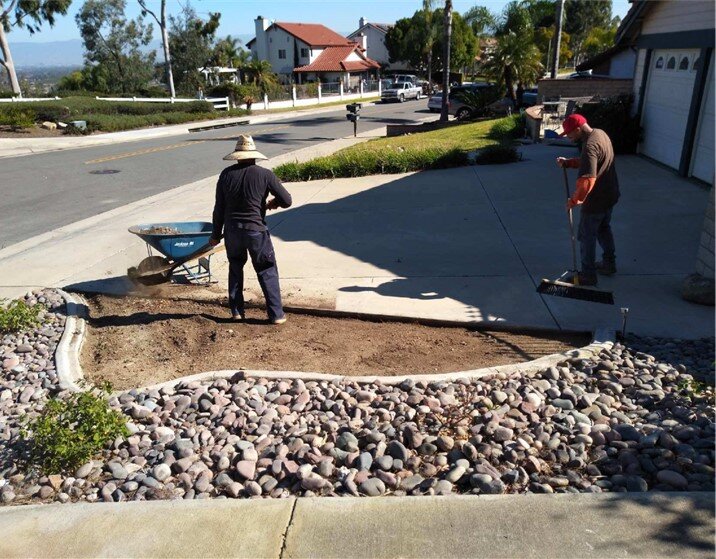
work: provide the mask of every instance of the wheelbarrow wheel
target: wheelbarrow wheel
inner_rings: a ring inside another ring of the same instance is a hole
[[[159,270],[170,264],[170,260],[160,256],[149,256],[141,261],[137,267],[128,268],[128,276],[134,281],[143,285],[157,285],[166,282],[166,278],[163,275],[159,274],[144,276],[141,275],[144,274],[149,273],[155,270]]]

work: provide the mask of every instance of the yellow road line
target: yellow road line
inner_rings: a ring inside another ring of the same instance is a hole
[[[196,145],[210,141],[209,139],[202,140],[188,141],[169,145],[143,149],[90,160],[83,163],[86,165],[103,163],[116,160],[175,149],[192,145]],[[281,126],[276,126],[258,130],[252,131],[252,135],[256,137],[266,133],[291,127],[293,123]],[[216,140],[231,139],[236,137],[236,132],[228,135],[212,138],[211,140]]]

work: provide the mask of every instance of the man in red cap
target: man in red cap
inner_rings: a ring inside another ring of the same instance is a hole
[[[567,201],[566,206],[568,210],[578,205],[582,207],[578,235],[580,243],[581,269],[578,275],[578,284],[588,286],[597,284],[597,272],[606,275],[612,275],[616,272],[614,239],[610,225],[613,207],[618,201],[620,194],[612,144],[608,136],[603,130],[591,128],[584,117],[578,114],[573,114],[564,119],[562,136],[567,136],[571,141],[581,143],[581,157],[571,158],[557,157],[557,166],[578,169],[578,177],[574,194]],[[595,262],[597,240],[602,249],[603,257],[602,262]]]

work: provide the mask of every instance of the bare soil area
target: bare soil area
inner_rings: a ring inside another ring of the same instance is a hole
[[[63,131],[58,129],[54,130],[43,129],[39,126],[35,126],[30,128],[25,128],[18,130],[13,130],[10,126],[0,125],[0,138],[28,139],[46,137],[59,137],[64,136]]]
[[[87,379],[93,382],[110,381],[115,389],[126,389],[153,384],[204,371],[234,369],[307,371],[351,375],[391,375],[450,372],[521,362],[587,345],[591,341],[588,335],[555,334],[541,337],[513,333],[476,331],[465,328],[427,326],[414,323],[379,322],[288,313],[288,322],[279,326],[268,325],[262,309],[248,309],[246,322],[235,322],[229,319],[228,309],[218,302],[95,296],[89,299],[89,322],[81,357],[81,363]]]

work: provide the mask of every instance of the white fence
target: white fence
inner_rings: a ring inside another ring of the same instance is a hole
[[[22,102],[30,102],[47,101],[60,100],[60,97],[40,98],[30,98],[14,97],[9,98],[0,98],[0,103],[6,103],[13,102],[11,103]]]
[[[376,89],[372,89],[370,85],[365,85],[361,82],[358,93],[346,93],[342,82],[329,84],[317,83],[318,95],[316,98],[301,98],[297,97],[296,86],[292,86],[292,100],[272,101],[268,99],[268,96],[264,95],[262,102],[257,102],[252,104],[255,109],[260,105],[263,110],[310,106],[333,102],[340,100],[357,100],[367,97],[373,97],[380,96],[382,92],[381,84],[378,80]],[[241,104],[238,108],[247,108],[245,104]]]
[[[192,98],[140,98],[136,97],[126,98],[104,98],[96,97],[96,99],[103,101],[126,102],[171,103],[184,103],[200,101],[205,101],[213,104],[216,110],[229,110],[230,108],[229,97],[217,98],[212,98],[208,97],[200,99]]]

